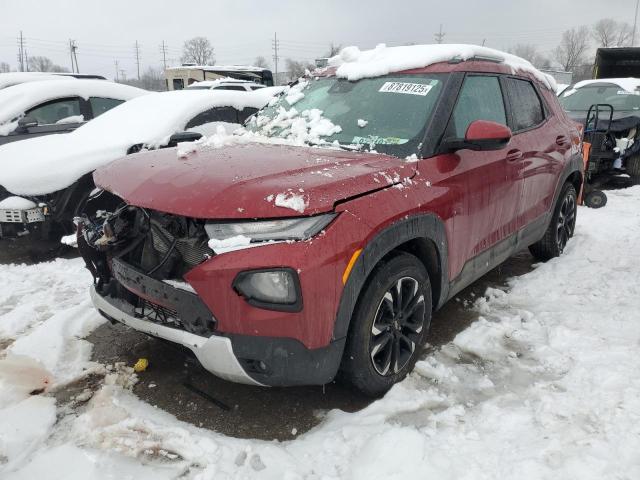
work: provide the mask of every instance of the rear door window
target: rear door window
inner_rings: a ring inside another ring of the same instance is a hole
[[[199,126],[208,123],[216,122],[239,123],[238,111],[232,107],[216,107],[199,114],[187,123],[185,128],[187,129]]]
[[[512,78],[505,78],[505,83],[509,97],[511,108],[512,125],[510,125],[511,129],[515,132],[533,128],[544,121],[544,109],[541,101],[536,91],[531,82],[524,80]]]
[[[47,125],[59,123],[78,123],[84,120],[79,119],[81,114],[80,98],[65,98],[51,101],[37,106],[27,111],[25,115],[35,119],[39,125]]]
[[[94,118],[119,105],[125,101],[116,99],[108,98],[94,97],[90,97],[89,101],[92,109],[93,117]]]
[[[505,125],[507,124],[504,101],[499,80],[496,76],[487,76],[471,75],[466,77],[461,90],[448,127],[447,136],[460,139],[464,138],[468,127],[473,121],[480,120],[493,121]]]

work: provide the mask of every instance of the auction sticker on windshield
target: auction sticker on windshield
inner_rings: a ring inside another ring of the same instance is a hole
[[[378,91],[380,92],[393,93],[408,94],[415,95],[426,96],[433,87],[433,85],[429,84],[410,83],[400,82],[385,82]]]

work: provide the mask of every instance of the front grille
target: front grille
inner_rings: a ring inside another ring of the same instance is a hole
[[[137,318],[145,319],[156,323],[175,328],[184,329],[184,328],[178,317],[177,311],[157,304],[137,296],[138,304],[134,309],[134,313]]]
[[[169,231],[164,228],[158,222],[153,222],[151,227],[152,241],[154,249],[165,256],[175,241],[175,248],[180,254],[185,263],[192,267],[194,267],[213,255],[214,252],[208,247],[207,241],[201,238],[197,237],[175,238]]]

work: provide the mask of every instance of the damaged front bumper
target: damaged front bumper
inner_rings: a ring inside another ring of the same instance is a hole
[[[181,345],[192,351],[204,368],[218,376],[224,379],[240,383],[260,386],[261,384],[245,373],[233,351],[231,340],[226,337],[214,335],[207,338],[182,330],[162,325],[143,318],[137,318],[132,305],[120,299],[101,295],[97,292],[95,287],[91,287],[91,299],[96,309],[107,318],[124,324],[134,329]]]

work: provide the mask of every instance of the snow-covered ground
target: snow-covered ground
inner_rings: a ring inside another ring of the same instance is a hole
[[[492,479],[640,479],[640,354],[640,187],[609,193],[609,204],[601,210],[580,209],[576,234],[563,256],[510,281],[507,290],[491,289],[473,305],[480,318],[448,343],[418,363],[413,374],[378,401],[357,413],[330,412],[319,426],[294,440],[283,443],[236,439],[186,424],[135,397],[129,389],[136,378],[128,367],[90,364],[91,345],[82,338],[103,322],[90,306],[86,290],[91,281],[80,260],[63,260],[32,266],[0,266],[0,476],[4,479],[69,479],[146,478],[216,479],[247,478],[270,479]]]

